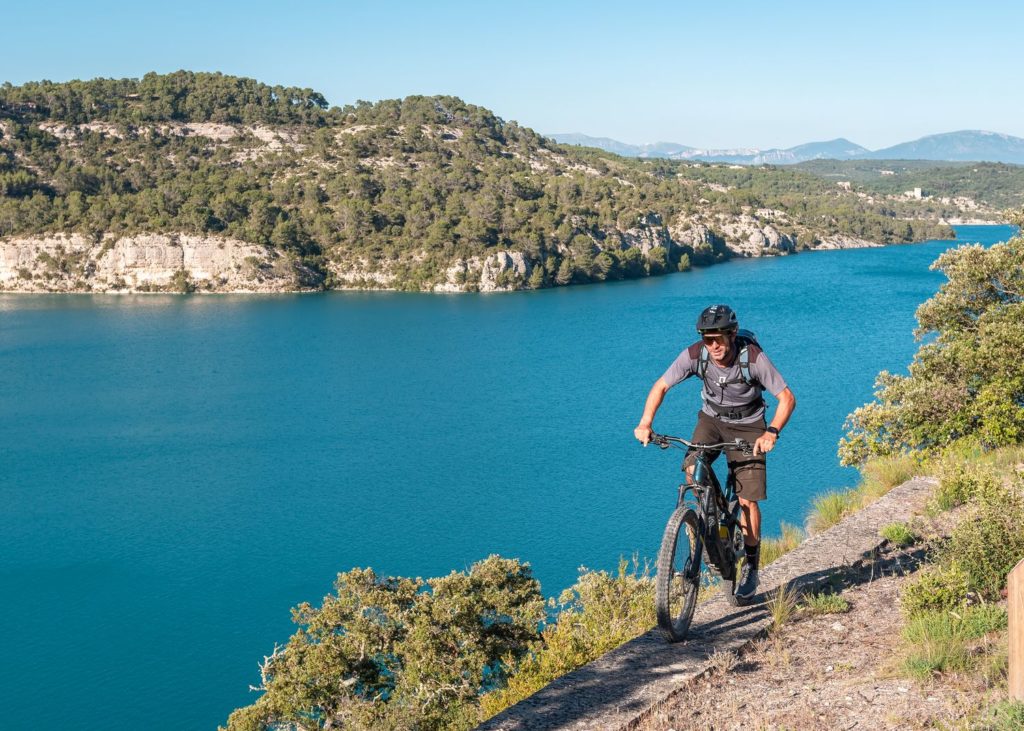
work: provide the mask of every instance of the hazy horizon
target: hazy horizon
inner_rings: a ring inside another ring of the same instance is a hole
[[[1015,33],[1024,18],[1024,8],[983,0],[972,5],[910,2],[894,6],[870,0],[851,10],[801,1],[772,7],[745,1],[691,9],[663,1],[622,6],[605,2],[550,4],[524,0],[510,13],[482,13],[469,2],[328,4],[297,0],[285,8],[262,1],[208,6],[189,0],[170,6],[142,6],[117,0],[87,6],[56,0],[45,15],[21,4],[5,10],[6,52],[0,79],[17,85],[31,80],[138,76],[187,69],[253,77],[266,83],[315,88],[334,105],[422,94],[452,94],[545,134],[577,132],[637,144],[667,141],[703,148],[784,148],[843,137],[873,151],[933,134],[976,129],[1024,137],[1024,109],[1011,91],[1016,85]]]
[[[1006,133],[995,130],[958,129],[937,131],[917,138],[902,140],[883,147],[875,148],[860,144],[856,139],[841,135],[828,138],[816,139],[809,139],[783,148],[779,147],[773,148],[736,145],[729,145],[721,147],[713,147],[691,143],[684,140],[658,140],[639,142],[611,138],[606,135],[575,131],[537,131],[548,137],[556,137],[574,134],[579,134],[595,139],[610,139],[616,142],[637,147],[667,144],[678,144],[701,150],[729,150],[756,149],[763,152],[772,149],[789,149],[805,145],[830,143],[842,139],[853,144],[857,144],[873,152],[905,143],[912,142],[928,137],[948,134],[967,133],[976,133],[1006,136]],[[1015,138],[1017,135],[1008,135]]]

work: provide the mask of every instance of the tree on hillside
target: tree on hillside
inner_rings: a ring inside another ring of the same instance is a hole
[[[852,413],[847,420],[848,433],[840,442],[839,454],[843,465],[857,465],[870,457],[912,450],[934,450],[967,438],[985,449],[1024,442],[1024,363],[1019,356],[1024,350],[1024,239],[1020,234],[1009,241],[986,249],[979,245],[965,245],[942,254],[931,267],[942,271],[948,278],[936,295],[920,306],[917,312],[919,339],[934,336],[919,348],[906,376],[883,372],[878,376],[875,400]]]

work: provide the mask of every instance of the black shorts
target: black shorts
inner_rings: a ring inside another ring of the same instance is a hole
[[[757,501],[766,499],[766,464],[765,455],[751,456],[736,450],[726,450],[727,463],[734,475],[736,495],[746,500]],[[707,443],[728,442],[740,438],[752,444],[765,432],[766,424],[763,418],[756,422],[748,424],[728,423],[700,411],[691,441]],[[691,466],[695,459],[695,453],[691,449],[684,462],[684,466]],[[712,451],[708,453],[711,462],[718,458],[720,451]]]

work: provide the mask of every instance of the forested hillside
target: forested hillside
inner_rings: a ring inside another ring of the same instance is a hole
[[[798,164],[798,168],[832,181],[847,181],[863,190],[884,195],[897,195],[914,188],[921,188],[925,195],[940,198],[962,197],[970,199],[980,206],[1000,210],[999,220],[1004,220],[1003,209],[1019,209],[1024,203],[1024,166],[989,162],[953,162],[921,160],[815,160]]]
[[[419,97],[334,107],[313,90],[268,86],[249,79],[185,71],[141,78],[0,86],[0,243],[19,242],[13,288],[115,289],[124,284],[101,284],[93,272],[117,269],[107,253],[124,236],[166,234],[265,247],[280,262],[302,269],[304,286],[458,290],[531,288],[652,275],[740,256],[775,254],[816,247],[908,242],[951,235],[949,228],[933,223],[947,212],[916,200],[879,199],[847,191],[815,175],[791,169],[748,168],[627,159],[599,151],[560,146],[528,129],[454,97]],[[32,244],[55,234],[80,234],[73,252],[58,239]],[[177,284],[196,276],[196,270],[184,270]],[[213,279],[194,284],[216,290]]]

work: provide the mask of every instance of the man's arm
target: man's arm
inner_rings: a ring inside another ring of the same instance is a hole
[[[647,397],[642,417],[639,424],[634,431],[634,435],[645,446],[649,443],[652,431],[651,427],[657,411],[670,387],[662,377],[657,380],[652,387]]]
[[[787,386],[777,397],[779,402],[771,422],[770,426],[781,432],[795,409],[796,403],[796,397]],[[770,452],[774,447],[778,438],[772,433],[767,431],[757,439],[754,445],[754,455]]]

